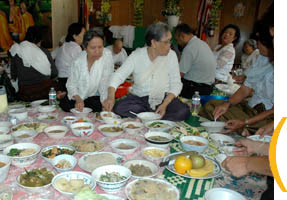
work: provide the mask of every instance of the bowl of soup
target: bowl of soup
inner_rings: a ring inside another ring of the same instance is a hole
[[[102,125],[98,127],[98,129],[104,136],[109,137],[115,137],[121,135],[123,133],[123,129],[121,125],[107,124],[103,125]]]
[[[68,130],[69,129],[65,126],[61,125],[53,125],[55,126],[50,126],[45,128],[44,131],[47,136],[53,139],[58,139],[63,138],[66,134]]]
[[[11,158],[10,157],[6,155],[0,154],[0,175],[1,173],[0,179],[0,183],[1,183],[7,178],[10,167],[11,162]]]
[[[185,151],[193,151],[200,152],[200,153],[204,151],[208,146],[209,142],[206,138],[199,136],[185,136],[180,139],[180,141],[181,145]]]
[[[94,124],[89,122],[79,122],[71,124],[71,127],[70,125],[73,134],[76,136],[87,137],[91,135],[93,133],[94,129]]]
[[[32,142],[34,138],[35,137],[37,136],[37,132],[34,130],[18,130],[20,131],[15,131],[11,133],[11,134],[15,140],[15,141],[19,143],[20,142]]]

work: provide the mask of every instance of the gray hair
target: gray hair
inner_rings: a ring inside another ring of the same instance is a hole
[[[160,41],[163,37],[165,35],[169,32],[170,32],[168,25],[164,23],[160,22],[157,22],[159,23],[149,25],[146,31],[145,36],[145,42],[147,46],[151,46],[151,42],[153,39],[157,41]]]
[[[83,47],[86,48],[87,48],[89,41],[93,40],[92,39],[97,37],[102,39],[103,43],[104,43],[104,36],[93,29],[88,30],[84,35],[83,40]]]
[[[258,49],[257,48],[257,44],[255,40],[253,39],[249,39],[245,41],[243,45],[243,47],[247,44],[251,46],[253,49],[254,50]]]

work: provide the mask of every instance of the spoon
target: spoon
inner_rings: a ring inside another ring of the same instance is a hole
[[[131,111],[129,111],[129,112],[137,117],[138,117],[138,114]]]

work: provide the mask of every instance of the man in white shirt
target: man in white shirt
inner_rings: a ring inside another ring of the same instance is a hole
[[[212,84],[213,84],[215,80],[216,70],[216,61],[214,56],[209,46],[203,41],[198,38],[193,34],[193,30],[186,24],[179,24],[175,29],[175,38],[180,46],[184,48],[181,57],[179,65],[183,84],[183,88],[180,95],[186,98],[192,98],[195,91],[199,91],[199,95],[208,95],[212,92],[213,88]]]
[[[123,47],[123,43],[120,39],[116,39],[113,44],[114,45],[107,46],[106,48],[110,50],[111,50],[113,58],[113,60],[115,67],[119,67],[123,64],[127,57],[127,54],[124,48]]]
[[[114,112],[122,116],[129,117],[136,117],[129,112],[131,111],[137,113],[149,111],[159,113],[163,119],[175,121],[179,121],[186,120],[190,114],[189,107],[181,102],[176,98],[180,92],[182,88],[177,57],[174,51],[170,50],[171,33],[167,25],[162,23],[157,23],[149,26],[146,32],[145,39],[147,47],[140,48],[136,50],[129,56],[125,62],[113,75],[110,82],[109,87],[108,99],[104,102],[103,107],[110,112],[113,108]],[[116,88],[131,74],[133,74],[134,80],[134,85],[132,86],[131,95],[119,101],[114,105],[114,96]]]

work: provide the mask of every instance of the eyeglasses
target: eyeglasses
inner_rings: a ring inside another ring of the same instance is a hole
[[[167,40],[165,41],[157,41],[159,42],[167,44],[171,44],[172,43],[171,40]]]

